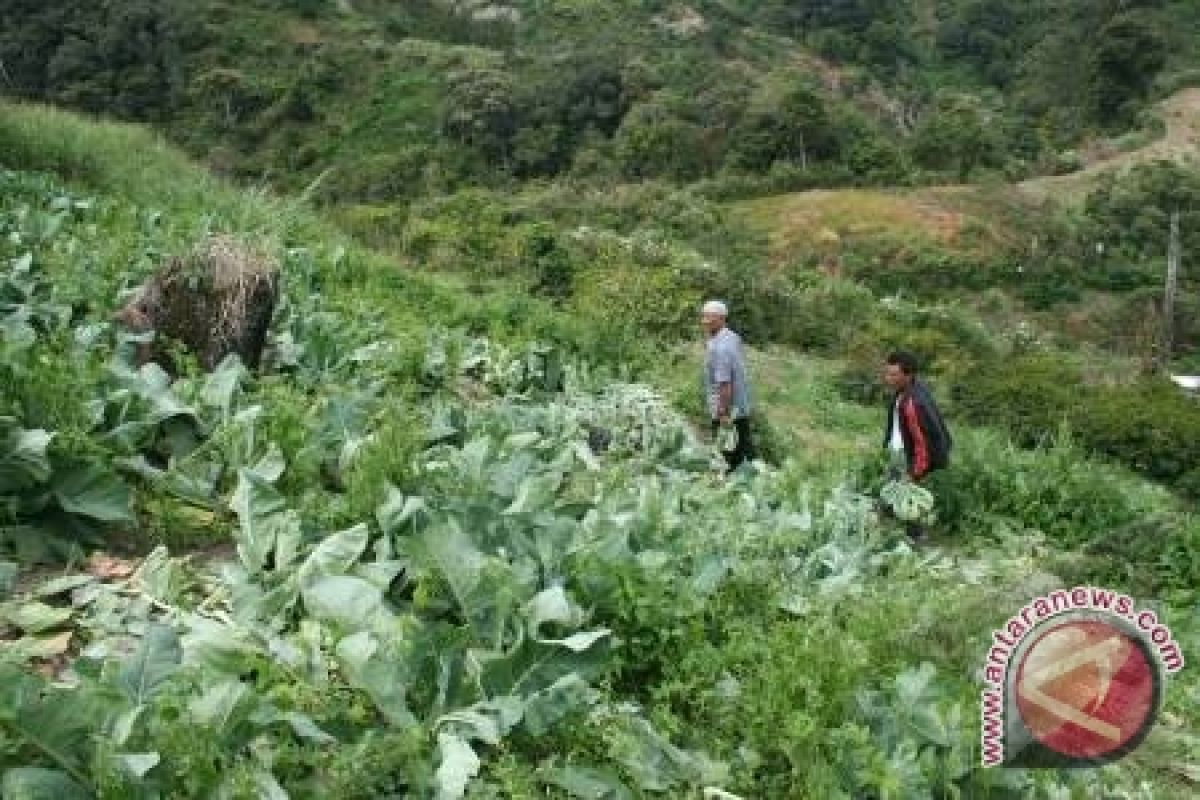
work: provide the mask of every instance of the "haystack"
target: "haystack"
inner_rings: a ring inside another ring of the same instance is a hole
[[[212,236],[203,241],[189,255],[172,257],[140,288],[132,301],[114,317],[137,332],[152,330],[156,333],[153,343],[139,353],[139,361],[155,361],[171,372],[175,371],[169,353],[171,341],[178,342],[194,355],[205,370],[213,370],[229,353],[237,353],[249,368],[258,366],[277,299],[278,289],[278,266],[272,259],[227,236]]]

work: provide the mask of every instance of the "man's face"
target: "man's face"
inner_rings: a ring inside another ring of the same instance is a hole
[[[898,364],[885,364],[883,372],[883,379],[885,384],[894,390],[898,390],[907,386],[909,377]]]
[[[701,312],[701,327],[707,334],[711,335],[717,332],[724,326],[725,320],[724,316],[716,313],[708,312]]]

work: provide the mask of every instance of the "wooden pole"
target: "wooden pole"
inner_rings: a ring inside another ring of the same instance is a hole
[[[1163,340],[1160,364],[1164,370],[1168,370],[1173,355],[1174,341],[1174,309],[1178,282],[1181,253],[1179,226],[1179,211],[1175,210],[1171,215],[1166,284],[1164,291],[1163,316]]]

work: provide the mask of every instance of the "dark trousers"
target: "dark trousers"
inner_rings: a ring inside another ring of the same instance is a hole
[[[751,437],[750,422],[748,418],[738,418],[733,421],[737,434],[737,444],[734,450],[721,452],[731,470],[736,469],[740,464],[755,458],[755,453]],[[713,420],[712,425],[712,431],[715,437],[721,427],[719,421]]]

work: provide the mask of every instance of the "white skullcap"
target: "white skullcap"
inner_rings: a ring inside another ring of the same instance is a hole
[[[711,300],[704,303],[701,310],[702,313],[710,313],[717,314],[721,316],[727,316],[728,314],[727,306],[722,301]]]

